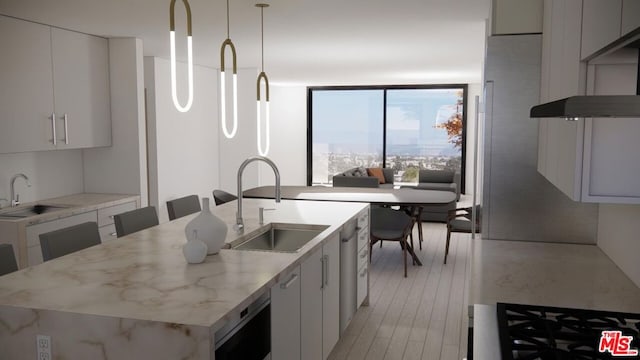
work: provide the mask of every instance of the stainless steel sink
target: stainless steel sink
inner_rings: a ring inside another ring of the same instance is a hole
[[[231,249],[242,250],[272,251],[277,252],[296,252],[306,244],[330,226],[324,225],[317,225],[273,223],[261,229],[257,235],[249,236],[249,239],[241,239],[236,242],[231,244]]]
[[[0,212],[0,218],[22,218],[50,212],[59,210],[71,207],[71,205],[47,204],[35,204],[28,206],[21,206],[17,208],[12,210],[4,211]]]

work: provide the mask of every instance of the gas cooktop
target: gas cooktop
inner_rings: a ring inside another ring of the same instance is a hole
[[[498,325],[502,359],[539,359],[543,360],[604,359],[640,359],[638,352],[640,345],[640,314],[529,305],[497,303]]]

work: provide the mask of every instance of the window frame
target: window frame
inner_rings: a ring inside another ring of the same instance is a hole
[[[467,124],[468,102],[468,84],[423,84],[419,85],[377,85],[321,86],[307,86],[307,162],[306,166],[307,170],[307,186],[312,186],[312,151],[313,147],[312,138],[312,129],[313,121],[312,117],[313,109],[313,91],[329,91],[333,90],[338,91],[379,90],[383,90],[383,102],[381,111],[383,112],[383,151],[382,155],[383,161],[383,167],[386,167],[387,143],[387,90],[413,90],[436,89],[450,89],[461,88],[463,91],[463,126],[461,156],[461,193],[465,193],[466,153]]]

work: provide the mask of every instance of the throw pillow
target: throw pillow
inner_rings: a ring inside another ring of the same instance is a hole
[[[384,174],[382,170],[382,168],[367,168],[367,172],[369,176],[377,177],[379,181],[380,184],[385,184],[385,179]]]

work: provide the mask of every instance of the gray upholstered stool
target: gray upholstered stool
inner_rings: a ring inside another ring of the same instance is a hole
[[[45,233],[39,235],[43,260],[46,261],[60,257],[101,243],[98,227],[96,222],[87,222],[81,224]]]
[[[121,237],[133,233],[159,224],[157,213],[155,207],[149,206],[122,213],[114,216],[114,221],[116,229],[117,237]]]
[[[166,202],[168,212],[169,220],[173,220],[187,215],[201,211],[200,201],[197,195],[191,195],[172,200]]]

